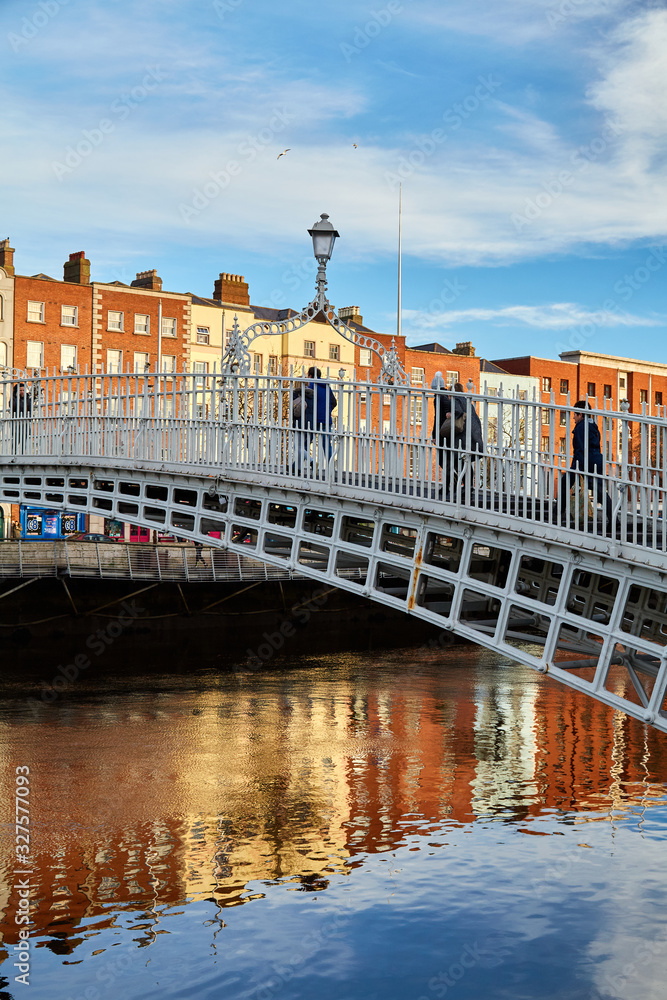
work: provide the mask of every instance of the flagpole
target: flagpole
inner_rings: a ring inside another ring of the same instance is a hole
[[[397,305],[397,337],[401,337],[402,313],[402,239],[401,235],[402,211],[402,184],[399,184],[399,201],[398,224],[398,282]]]

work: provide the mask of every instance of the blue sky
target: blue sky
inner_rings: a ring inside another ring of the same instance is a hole
[[[531,353],[548,357],[577,348],[666,362],[667,285],[667,11],[662,3],[621,0],[464,0],[292,1],[283,6],[269,0],[4,0],[0,6],[3,162],[0,238],[11,237],[19,273],[60,276],[69,252],[86,250],[96,279],[131,281],[137,271],[155,267],[169,289],[211,295],[219,271],[245,274],[254,304],[303,307],[313,295],[315,270],[307,229],[326,211],[341,234],[329,267],[329,296],[336,306],[358,304],[368,326],[390,333],[396,326],[397,187],[403,181],[403,331],[414,344],[436,339],[448,347],[467,339],[487,358]]]

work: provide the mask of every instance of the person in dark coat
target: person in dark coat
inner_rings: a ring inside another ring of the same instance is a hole
[[[306,433],[304,451],[309,454],[314,439],[317,447],[322,446],[326,460],[331,457],[332,449],[330,432],[333,420],[333,411],[337,405],[337,400],[330,386],[326,380],[322,380],[320,368],[312,367],[308,371],[307,375],[310,380],[305,391],[305,414],[304,425],[312,433]]]
[[[459,460],[458,449],[460,442],[460,432],[456,428],[456,421],[465,418],[466,408],[462,399],[447,392],[446,385],[442,372],[437,371],[430,386],[435,391],[434,400],[434,420],[432,438],[437,447],[438,464],[443,471],[443,479],[444,489],[440,491],[448,498],[458,472]],[[445,426],[445,421],[449,417],[449,431]]]
[[[604,483],[601,477],[604,468],[599,427],[588,414],[591,406],[584,400],[580,400],[575,405],[572,460],[570,470],[561,476],[559,491],[561,521],[566,522],[568,518],[568,503],[570,491],[578,476],[584,473],[597,473],[599,476],[587,475],[586,480],[588,489],[595,492],[597,501],[605,507],[607,522],[611,524],[612,504],[610,496],[604,489]]]
[[[13,421],[12,446],[14,455],[22,454],[24,445],[29,433],[28,421],[22,418],[30,418],[32,411],[32,401],[29,393],[27,393],[25,383],[21,382],[14,386],[12,394],[12,413]]]

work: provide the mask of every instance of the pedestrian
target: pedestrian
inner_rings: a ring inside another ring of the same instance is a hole
[[[457,445],[465,426],[465,405],[462,399],[449,393],[441,371],[436,371],[430,387],[434,390],[434,421],[432,435],[432,441],[436,444],[438,461],[442,474],[443,485],[439,492],[439,498],[449,499],[456,481],[459,466]]]
[[[195,553],[196,553],[195,564],[194,568],[197,568],[198,563],[201,562],[202,566],[206,567],[207,564],[205,562],[202,555],[203,549],[203,544],[199,541],[194,541]]]
[[[559,489],[560,519],[562,524],[569,525],[569,513],[568,508],[571,489],[576,482],[578,476],[587,473],[584,488],[595,492],[597,502],[605,507],[607,526],[611,526],[612,514],[612,500],[605,490],[602,475],[604,469],[600,434],[597,424],[593,418],[589,416],[590,407],[586,400],[579,400],[574,407],[573,449],[570,470],[562,474]]]
[[[25,382],[19,382],[14,386],[12,394],[12,453],[16,455],[23,454],[24,446],[28,436],[29,429],[27,417],[31,417],[32,407],[32,401],[30,396],[26,391]]]
[[[310,453],[314,442],[318,454],[321,446],[326,460],[330,459],[332,451],[331,438],[331,431],[333,419],[333,411],[337,405],[337,400],[328,382],[322,379],[320,368],[312,367],[306,372],[309,380],[304,393],[305,401],[305,414],[303,421],[306,431],[304,436],[303,453],[312,464],[316,464],[315,455]]]

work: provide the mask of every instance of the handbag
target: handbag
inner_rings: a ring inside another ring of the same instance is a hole
[[[451,440],[451,414],[448,413],[440,427],[440,438],[441,442],[447,442]],[[454,423],[455,437],[458,437],[464,433],[465,427],[465,414],[462,414],[454,419]]]
[[[300,419],[302,412],[302,398],[299,394],[294,400],[292,406],[292,414],[293,418]]]

